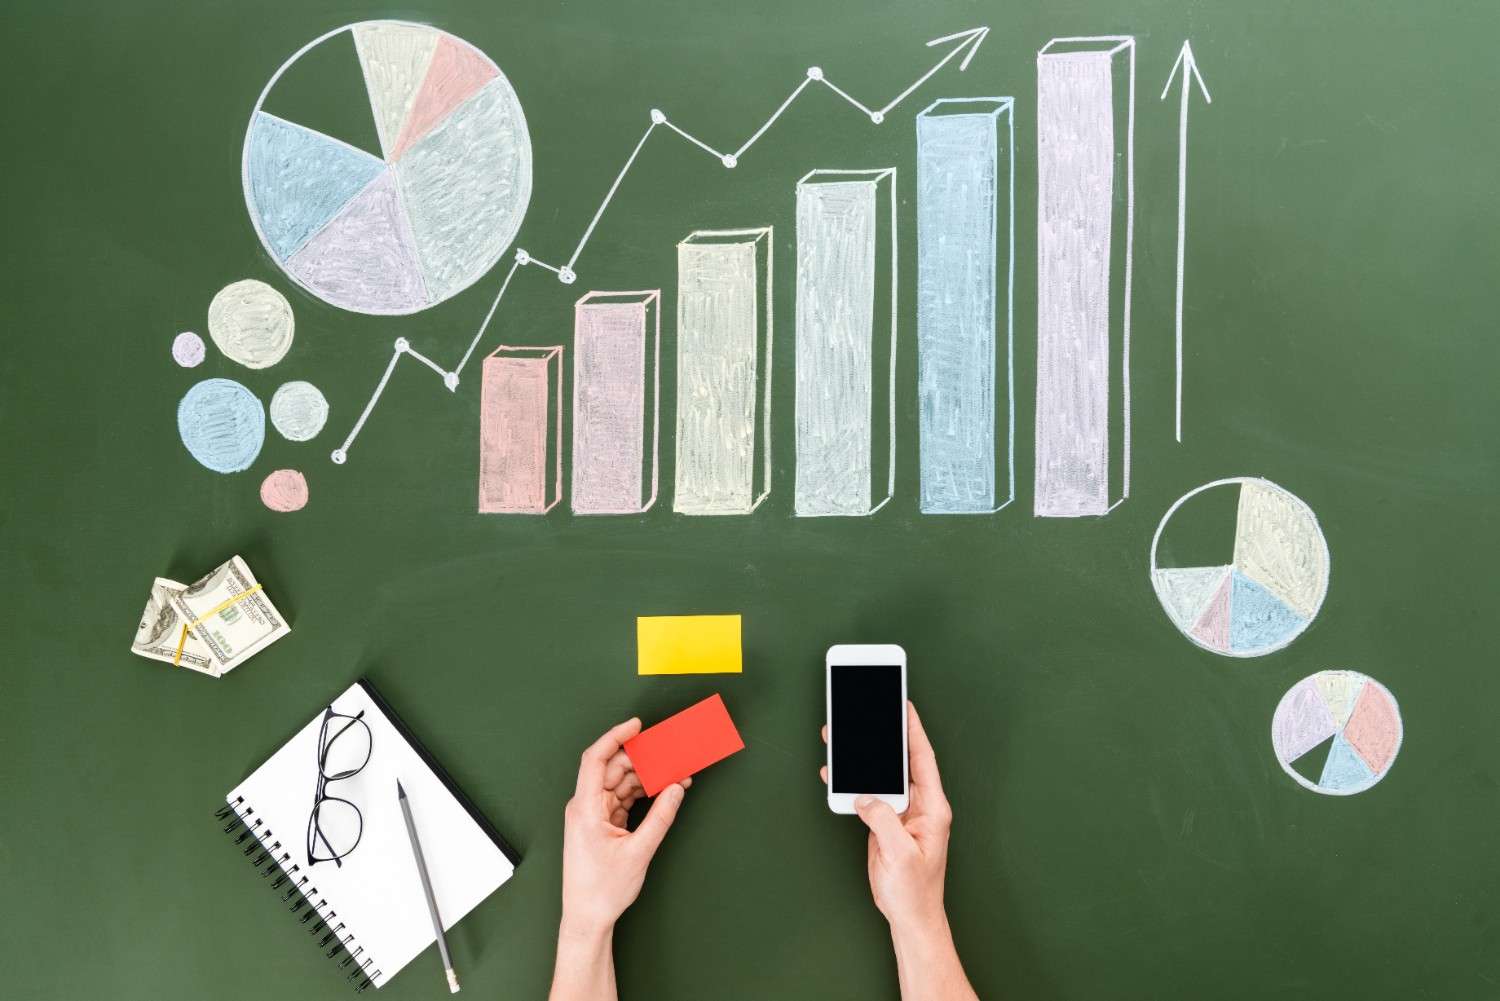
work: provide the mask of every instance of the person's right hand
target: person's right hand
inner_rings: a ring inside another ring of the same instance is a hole
[[[909,806],[905,815],[897,815],[889,804],[872,797],[861,797],[854,803],[859,816],[870,830],[867,849],[867,869],[874,901],[893,929],[945,927],[944,884],[952,811],[943,791],[935,755],[913,703],[908,702]],[[820,778],[827,784],[826,765],[820,768]],[[823,741],[827,741],[827,726],[822,729]]]
[[[644,795],[642,784],[621,745],[641,731],[641,720],[633,718],[610,729],[583,753],[575,791],[565,810],[563,857],[563,923],[566,929],[593,934],[609,930],[641,891],[648,865],[673,822],[691,780],[671,784],[661,791],[635,832],[625,827],[631,807]]]

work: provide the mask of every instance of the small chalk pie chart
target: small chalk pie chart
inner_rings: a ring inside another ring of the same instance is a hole
[[[1159,601],[1177,630],[1198,646],[1222,655],[1244,658],[1261,656],[1283,648],[1303,632],[1318,614],[1327,592],[1331,557],[1316,515],[1300,498],[1271,481],[1253,477],[1237,477],[1210,482],[1184,495],[1169,508],[1154,534],[1151,550],[1151,580]],[[1169,540],[1187,535],[1186,545],[1163,544],[1164,533]],[[1185,554],[1209,559],[1182,559]]]
[[[242,150],[242,185],[251,221],[266,251],[289,278],[324,302],[359,313],[391,315],[416,313],[458,294],[488,272],[512,242],[524,216],[532,189],[532,150],[526,120],[516,94],[496,63],[472,44],[436,27],[381,19],[342,26],[308,43],[274,73],[254,107]]]
[[[1272,747],[1284,771],[1304,788],[1326,795],[1351,795],[1365,791],[1381,781],[1393,765],[1405,734],[1397,702],[1385,685],[1359,672],[1350,670],[1325,670],[1302,680],[1282,697],[1272,721]]]

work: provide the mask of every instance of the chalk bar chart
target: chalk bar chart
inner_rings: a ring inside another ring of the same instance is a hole
[[[796,452],[794,509],[798,516],[860,516],[872,514],[890,500],[894,490],[895,450],[894,400],[897,259],[894,168],[868,170],[815,170],[802,177],[796,187],[797,266],[796,287],[795,430]]]
[[[1235,478],[1212,482],[1196,489],[1175,502],[1159,524],[1151,547],[1151,580],[1159,600],[1176,628],[1196,644],[1215,653],[1238,657],[1255,657],[1283,648],[1303,632],[1319,611],[1327,591],[1330,567],[1329,550],[1315,515],[1302,500],[1271,481],[1254,478]],[[1235,491],[1234,524],[1209,525],[1210,546],[1225,555],[1223,564],[1176,566],[1162,550],[1162,540],[1175,518],[1190,519],[1196,506],[1206,505],[1211,493]]]
[[[1385,777],[1397,757],[1405,732],[1396,700],[1385,686],[1361,673],[1349,670],[1328,670],[1304,679],[1285,693],[1274,714],[1272,724],[1272,747],[1284,771],[1302,787],[1327,795],[1351,795],[1367,790]]]
[[[695,231],[678,244],[676,450],[674,510],[685,515],[742,515],[751,513],[769,495],[771,480],[770,442],[773,308],[773,228]]]
[[[1037,54],[1037,361],[1034,514],[1039,517],[1073,517],[1105,514],[1130,494],[1130,332],[1134,203],[1133,151],[1135,43],[1129,36],[1054,39]]]
[[[478,510],[482,513],[544,514],[560,501],[562,478],[562,346],[534,347],[500,345],[482,365],[479,489]]]
[[[272,76],[253,111],[242,154],[242,185],[251,220],[266,250],[291,279],[319,298],[341,308],[368,314],[409,314],[446,300],[471,285],[494,265],[516,235],[531,195],[532,171],[529,132],[519,101],[499,67],[473,45],[433,27],[394,21],[371,21],[335,30],[304,47]],[[276,103],[278,82],[294,83],[300,63],[338,58],[348,65],[333,68],[363,82],[382,155],[360,148],[353,134],[341,138],[273,114],[265,106]]]
[[[927,514],[973,514],[994,512],[1014,498],[1011,315],[1014,179],[1012,98],[938,99],[917,116],[917,305],[920,489],[920,509]]]
[[[572,445],[571,508],[577,514],[628,514],[646,511],[655,503],[657,488],[659,408],[657,388],[659,368],[660,320],[660,290],[618,292],[591,291],[575,303]]]

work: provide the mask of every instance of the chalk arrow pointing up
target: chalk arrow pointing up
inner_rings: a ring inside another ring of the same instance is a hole
[[[1176,268],[1175,331],[1176,379],[1175,436],[1179,444],[1182,439],[1183,355],[1183,313],[1186,211],[1188,111],[1191,86],[1194,80],[1206,103],[1211,103],[1211,97],[1199,70],[1189,41],[1185,40],[1167,80],[1160,99],[1165,100],[1181,68],[1179,139],[1179,185]]]

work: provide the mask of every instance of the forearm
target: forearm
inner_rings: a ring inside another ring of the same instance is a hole
[[[612,952],[612,927],[587,926],[572,922],[565,916],[560,925],[555,970],[549,1001],[616,1001],[617,991]]]
[[[927,920],[891,924],[891,929],[902,1001],[977,1001],[977,997],[961,965],[945,914],[941,913]]]

